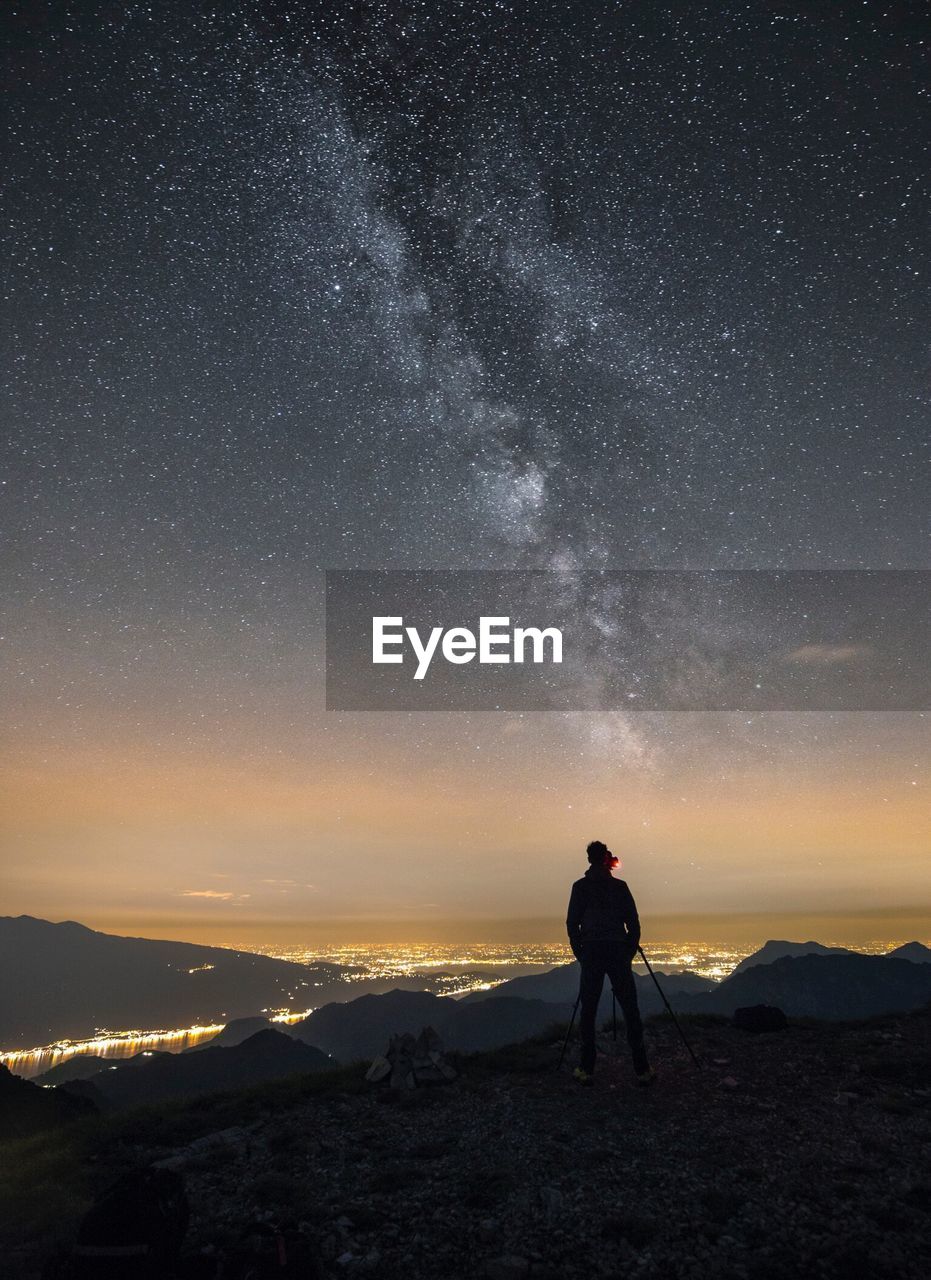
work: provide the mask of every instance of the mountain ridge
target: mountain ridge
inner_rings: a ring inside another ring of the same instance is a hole
[[[208,1047],[195,1054],[160,1054],[140,1062],[137,1058],[124,1065],[112,1064],[100,1071],[76,1081],[67,1081],[58,1086],[63,1093],[95,1101],[101,1110],[147,1105],[220,1092],[234,1091],[297,1075],[305,1075],[332,1069],[334,1065],[329,1057],[316,1048],[269,1028],[258,1032],[236,1045]]]
[[[193,943],[108,934],[73,921],[54,922],[27,915],[0,917],[0,971],[8,978],[0,990],[0,1052],[27,1049],[65,1039],[88,1039],[101,1028],[113,1030],[164,1028],[222,1023],[284,1007],[310,1007],[352,998],[355,994],[441,982],[444,974],[389,979],[369,977],[353,966],[321,961],[305,964],[250,952]]]
[[[850,952],[846,954],[812,954],[782,957],[769,964],[759,964],[731,975],[709,993],[679,996],[675,1007],[683,1012],[731,1014],[739,1007],[757,1004],[776,1005],[792,1018],[807,1017],[828,1020],[856,1019],[917,1009],[931,1001],[931,967],[905,960]]]
[[[769,964],[786,956],[794,958],[808,954],[860,954],[848,948],[828,946],[812,940],[800,943],[779,939],[769,939],[755,952],[738,962],[730,976],[761,964]]]
[[[336,970],[330,965],[304,966],[247,952],[167,940],[123,937],[92,930],[76,922],[51,922],[28,916],[0,917],[0,969],[8,978],[0,992],[0,1047],[14,1049],[65,1039],[91,1037],[98,1028],[166,1027],[225,1022],[238,1015],[249,1015],[264,1007],[279,1007],[302,989],[312,990],[311,983],[332,984]]]

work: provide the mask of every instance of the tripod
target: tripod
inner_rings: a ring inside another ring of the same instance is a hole
[[[642,947],[638,946],[638,951],[658,991],[667,1011],[672,1019],[681,1038],[695,1066],[700,1068],[701,1064],[688,1041],[650,964],[646,957]],[[581,980],[580,986],[573,1010],[556,1069],[561,1069],[581,999]],[[613,1024],[613,1039],[617,1037],[616,997],[612,988]]]

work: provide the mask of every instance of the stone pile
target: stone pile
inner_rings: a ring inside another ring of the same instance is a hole
[[[366,1081],[377,1084],[387,1082],[392,1089],[407,1090],[424,1085],[447,1082],[456,1078],[457,1072],[444,1058],[442,1040],[433,1027],[424,1027],[417,1037],[409,1033],[393,1035],[385,1054],[375,1058],[366,1074]]]

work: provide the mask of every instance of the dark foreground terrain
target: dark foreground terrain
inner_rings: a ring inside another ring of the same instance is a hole
[[[694,1069],[668,1020],[653,1020],[648,1029],[659,1080],[652,1090],[635,1087],[624,1047],[606,1035],[595,1087],[585,1090],[554,1070],[559,1047],[554,1037],[455,1061],[462,1073],[456,1082],[399,1094],[364,1083],[362,1067],[115,1117],[94,1117],[0,1148],[0,1189],[5,1277],[53,1275],[92,1193],[133,1164],[159,1162],[183,1174],[192,1211],[184,1254],[216,1272],[212,1259],[234,1258],[251,1223],[291,1224],[310,1239],[324,1276],[370,1275],[425,1280],[461,1278],[724,1277],[905,1280],[931,1275],[931,1015],[925,1011],[853,1024],[794,1024],[785,1031],[753,1036],[709,1016],[683,1023],[705,1065]]]

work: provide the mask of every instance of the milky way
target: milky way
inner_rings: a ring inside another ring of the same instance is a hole
[[[355,758],[344,721],[320,716],[323,568],[906,568],[926,565],[927,235],[919,9],[782,5],[345,4],[135,5],[14,6],[7,16],[6,241],[5,675],[16,689],[6,723],[47,743],[92,742],[103,726],[200,751],[247,741],[256,754],[292,750],[312,722],[319,755]],[[716,749],[767,761],[817,755],[826,719],[756,722],[740,717],[702,720],[618,717],[544,726],[526,758],[608,759],[638,769]],[[377,726],[369,766],[378,771],[378,741],[401,753],[476,747],[501,760],[514,746],[465,716],[453,726],[399,719]],[[851,716],[826,731],[865,760],[877,723]],[[916,725],[901,719],[902,753],[914,769]]]

